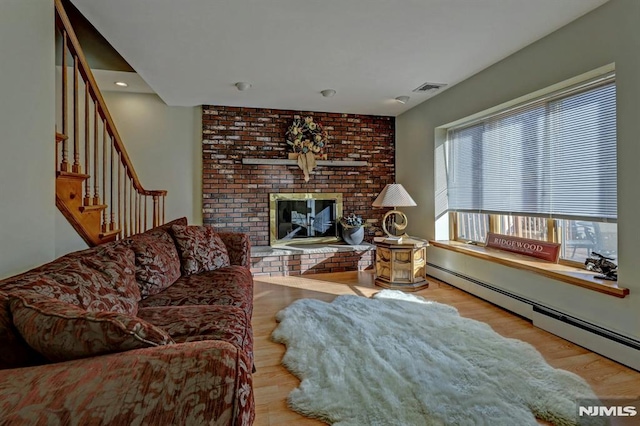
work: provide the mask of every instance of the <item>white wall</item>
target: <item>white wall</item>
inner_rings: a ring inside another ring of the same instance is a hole
[[[54,148],[55,144],[54,101],[54,3],[50,0],[3,0],[0,9],[0,114],[0,278],[18,273],[54,258],[55,212]]]
[[[60,211],[56,209],[55,220],[55,258],[59,257],[71,252],[85,249],[89,246],[87,244],[74,229],[71,225],[68,220],[64,217]]]
[[[630,289],[631,294],[626,299],[620,299],[477,259],[430,247],[428,261],[494,285],[607,328],[638,339],[640,334],[640,264],[637,260],[640,250],[640,188],[638,174],[640,167],[640,144],[637,137],[640,132],[640,59],[640,0],[612,0],[601,7],[463,82],[449,89],[398,117],[396,160],[397,180],[404,185],[417,202],[418,207],[405,209],[409,217],[410,234],[431,239],[435,237],[434,209],[434,174],[424,172],[434,164],[434,128],[605,65],[615,62],[617,73],[618,123],[618,220],[619,284]]]
[[[148,189],[168,189],[165,219],[168,221],[185,215],[190,223],[202,224],[202,208],[201,107],[168,107],[156,94],[149,94],[114,92],[104,92],[103,96],[143,186]]]

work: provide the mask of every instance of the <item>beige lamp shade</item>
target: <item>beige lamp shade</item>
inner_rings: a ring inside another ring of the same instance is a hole
[[[401,184],[387,184],[372,204],[375,207],[408,207],[417,205],[415,202]]]
[[[407,236],[404,231],[409,223],[405,214],[397,210],[396,207],[408,207],[417,205],[401,184],[387,184],[372,205],[375,207],[393,207],[393,209],[385,214],[382,221],[383,227],[383,231],[388,235],[388,240],[392,240],[400,243],[403,237]]]

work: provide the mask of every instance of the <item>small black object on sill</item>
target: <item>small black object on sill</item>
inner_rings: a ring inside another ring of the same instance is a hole
[[[592,252],[590,257],[587,258],[585,262],[585,266],[587,270],[598,272],[602,274],[594,277],[598,279],[603,279],[613,281],[617,281],[617,272],[618,266],[613,262],[613,258],[606,257],[596,252]]]

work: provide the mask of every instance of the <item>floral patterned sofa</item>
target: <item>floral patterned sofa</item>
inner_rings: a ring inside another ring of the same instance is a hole
[[[180,424],[251,425],[255,415],[252,384],[253,350],[251,321],[253,293],[253,281],[249,268],[250,261],[249,240],[245,234],[217,233],[210,227],[188,226],[184,218],[127,239],[72,253],[20,275],[0,281],[0,425],[47,424],[66,425],[107,424],[120,425],[139,424],[176,425]]]

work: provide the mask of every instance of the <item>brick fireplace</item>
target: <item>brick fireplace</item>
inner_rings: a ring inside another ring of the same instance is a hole
[[[253,247],[269,247],[269,193],[292,193],[329,192],[343,194],[343,214],[355,213],[367,219],[381,219],[386,210],[371,207],[371,203],[386,184],[395,182],[395,121],[394,117],[315,112],[203,105],[203,222],[221,231],[235,231],[249,234]],[[295,115],[313,116],[315,121],[323,124],[330,137],[326,152],[329,165],[320,165],[313,171],[309,182],[304,181],[302,171],[294,164],[243,164],[252,160],[285,160],[290,149],[285,140],[285,134]],[[273,257],[267,261],[270,274],[287,274],[336,271],[362,268],[364,262],[362,255],[350,265],[346,262],[319,258],[320,254],[314,253],[310,258],[330,267],[319,268],[317,264],[305,268],[294,265],[303,263],[297,258],[276,261],[281,266],[273,267]],[[263,268],[255,261],[254,272],[261,273]],[[344,166],[349,162],[365,162],[354,166]],[[351,257],[341,252],[336,258]],[[373,232],[369,232],[367,239],[371,240]]]

